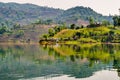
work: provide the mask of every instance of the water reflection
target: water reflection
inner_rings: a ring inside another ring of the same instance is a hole
[[[116,44],[112,45],[112,44],[80,44],[76,45],[0,45],[0,80],[8,80],[25,79],[29,78],[42,77],[46,78],[55,77],[63,75],[69,75],[69,77],[80,78],[84,78],[92,76],[95,72],[103,70],[107,70],[112,71],[110,70],[115,70],[118,72],[118,76],[120,76],[120,45]]]
[[[71,71],[65,71],[70,73],[69,75],[70,75],[77,78],[83,78],[87,77],[92,76],[94,72],[99,71],[105,69],[111,70],[116,69],[117,69],[118,75],[119,77],[120,75],[120,45],[118,44],[96,44],[98,45],[94,44],[79,44],[77,45],[56,45],[58,46],[54,45],[53,46],[49,45],[44,45],[43,47],[46,49],[48,49],[48,53],[50,53],[52,48],[53,51],[55,51],[51,53],[56,53],[55,57],[60,58],[61,58],[65,61],[69,59],[71,62],[76,63],[78,63],[76,64],[81,63],[83,64],[82,67],[80,66],[79,68],[82,68],[83,66],[83,69],[79,71],[79,69],[76,67],[78,70],[78,71],[73,70],[71,70],[75,68],[70,69],[73,73],[73,74],[71,73],[70,72]],[[78,73],[76,76],[77,71]],[[67,74],[69,73],[64,73]],[[82,64],[80,64],[78,64],[80,65]],[[75,73],[73,72],[75,71]]]

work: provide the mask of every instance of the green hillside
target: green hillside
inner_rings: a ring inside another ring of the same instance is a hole
[[[41,35],[47,33],[48,33],[48,29],[54,27],[52,26],[56,26],[54,25],[50,24],[52,25],[38,24],[31,24],[29,25],[23,26],[17,25],[12,28],[7,28],[6,26],[2,26],[0,29],[0,42],[24,42],[22,43],[26,42],[24,43],[29,42],[38,42]]]
[[[71,20],[76,21],[80,19],[85,21],[89,21],[89,18],[92,17],[97,21],[95,22],[103,22],[101,21],[106,20],[112,22],[112,16],[104,16],[101,14],[96,12],[92,9],[88,7],[76,6],[78,7],[71,8],[63,12],[64,13],[59,16],[58,17],[57,19],[61,20],[62,22],[62,20],[66,21]]]
[[[75,23],[84,24],[88,24],[89,17],[93,17],[96,21],[100,21],[100,22],[104,20],[108,20],[108,21],[112,22],[112,17],[110,16],[103,16],[103,15],[96,12],[90,8],[86,7],[79,7],[71,8],[67,10],[57,9],[46,7],[39,6],[32,4],[26,4],[10,3],[0,3],[0,24],[5,23],[5,24],[10,26],[14,23],[18,23],[24,25],[29,24],[33,22],[34,22],[39,19],[44,20],[50,19],[51,20],[56,23],[65,23],[63,22],[70,23]]]
[[[25,4],[11,3],[0,3],[0,22],[6,23],[6,22],[10,23],[10,22],[14,23],[18,22],[16,23],[24,24],[28,24],[35,21],[40,18],[43,19],[52,19],[59,15],[63,10],[51,8],[38,6],[33,4]]]
[[[106,27],[102,26],[101,27],[93,28],[86,28],[75,30],[70,29],[64,30],[63,30],[60,32],[54,35],[56,36],[53,37],[58,38],[66,38],[73,37],[75,35],[80,34],[81,37],[87,37],[91,35],[98,35],[98,36],[106,34],[110,31],[110,29]]]
[[[60,44],[61,42],[74,43],[78,42],[85,43],[91,43],[102,42],[119,43],[120,41],[120,29],[119,27],[115,27],[108,25],[110,26],[106,26],[92,27],[90,28],[86,27],[88,28],[73,29],[64,29],[59,32],[55,34],[53,34],[55,35],[51,38],[59,40]],[[49,36],[51,33],[48,34],[48,35]],[[49,37],[48,38],[49,40]]]
[[[96,12],[90,8],[86,7],[81,7],[83,6],[71,8],[67,10],[57,9],[46,7],[39,6],[32,4],[27,4],[9,3],[0,3],[0,40],[1,42],[6,41],[19,41],[23,42],[30,41],[38,42],[39,41],[39,37],[42,35],[47,38],[48,37],[50,37],[57,38],[64,41],[64,40],[68,40],[72,41],[76,40],[82,42],[106,42],[110,40],[110,42],[119,42],[119,37],[117,37],[115,36],[119,36],[119,28],[114,28],[106,27],[106,25],[110,25],[109,22],[113,22],[112,20],[112,16],[103,16],[103,15]],[[97,22],[104,24],[105,21],[105,27],[99,27],[93,28],[95,23],[96,26],[97,24]],[[94,25],[93,23],[90,29],[89,26],[90,18],[92,19],[93,17],[94,21]],[[75,24],[76,28],[74,29],[70,29],[70,25],[72,24]],[[54,26],[54,30],[49,31],[49,27],[50,28]],[[51,33],[50,35],[46,33]],[[89,28],[84,28],[87,27]],[[115,19],[116,21],[116,18]],[[46,35],[43,35],[44,34]],[[54,34],[54,37],[53,36]],[[86,40],[88,41],[85,41]]]

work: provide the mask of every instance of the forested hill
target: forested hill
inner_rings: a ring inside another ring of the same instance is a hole
[[[93,17],[96,22],[100,22],[104,20],[106,20],[112,22],[112,16],[103,16],[103,15],[96,12],[92,9],[88,7],[79,6],[72,8],[71,8],[63,12],[64,13],[59,16],[58,15],[58,19],[68,21],[66,20],[71,20],[75,21],[81,19],[85,21],[89,21],[89,18],[92,17]]]
[[[88,19],[90,16],[94,18],[97,21],[107,20],[112,21],[112,17],[110,16],[103,16],[103,15],[96,12],[90,8],[84,7],[77,7],[66,10],[56,9],[47,7],[43,7],[32,4],[26,4],[10,3],[0,3],[0,22],[3,23],[5,22],[6,23],[10,25],[10,24],[18,22],[21,24],[28,24],[35,21],[35,20],[40,19],[51,19],[55,21],[56,22],[66,22],[73,21],[73,22],[78,20],[82,20],[84,23],[84,21],[88,21]]]
[[[51,8],[38,6],[33,4],[25,4],[11,3],[0,3],[0,22],[6,22],[4,21],[11,22],[18,22],[22,24],[24,24],[32,22],[37,19],[39,18],[44,19],[48,18],[52,19],[56,17],[63,12],[63,10]]]

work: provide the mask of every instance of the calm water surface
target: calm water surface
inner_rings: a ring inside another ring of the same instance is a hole
[[[94,45],[96,44],[88,44],[68,45],[23,45],[10,45],[0,44],[0,80],[120,80],[120,44],[113,44],[115,45],[109,44],[100,44]]]

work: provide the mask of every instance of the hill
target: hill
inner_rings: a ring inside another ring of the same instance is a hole
[[[111,22],[112,22],[112,17],[110,16],[103,16],[103,15],[96,12],[90,8],[86,7],[79,6],[77,7],[71,8],[67,10],[56,9],[52,8],[39,6],[32,4],[26,4],[10,3],[0,3],[0,22],[3,23],[4,23],[10,26],[12,23],[16,23],[16,22],[21,24],[24,25],[28,24],[32,22],[34,22],[38,19],[47,20],[47,19],[51,19],[55,22],[60,23],[66,22],[67,23],[73,23],[84,24],[88,24],[88,21],[90,16],[94,18],[97,21],[107,20]]]
[[[96,22],[103,22],[101,21],[106,20],[112,22],[112,16],[104,16],[101,14],[96,12],[92,9],[88,7],[78,6],[77,7],[71,8],[63,12],[64,13],[59,16],[56,18],[62,21],[63,19],[66,23],[66,20],[68,22],[69,21],[73,21],[73,24],[75,22],[79,22],[79,20],[89,21],[89,18],[92,17],[94,18]]]
[[[40,37],[40,35],[41,37],[43,33],[44,34],[48,33],[49,28],[51,28],[55,26],[54,24],[50,25],[46,25],[36,24],[29,24],[31,25],[19,26],[15,28],[13,28],[10,30],[7,28],[4,29],[4,27],[0,28],[0,42],[24,42],[22,43],[26,42],[30,42],[28,41],[33,42],[38,42]]]
[[[50,38],[47,38],[47,40],[52,42],[55,40],[58,42],[63,43],[67,43],[65,42],[69,43],[73,43],[71,44],[77,43],[81,43],[79,42],[84,43],[95,43],[97,42],[110,43],[108,42],[113,43],[119,43],[120,41],[120,29],[119,27],[115,27],[108,25],[110,26],[102,26],[102,25],[98,27],[91,27],[76,29],[64,29],[56,33],[52,36],[53,40],[51,40],[51,36],[48,37]],[[47,34],[49,35],[52,33]],[[43,40],[45,41],[46,39]],[[45,38],[47,37],[44,37]]]
[[[29,4],[25,4],[11,3],[0,3],[0,22],[4,22],[8,21],[6,22],[17,23],[15,22],[22,24],[27,24],[33,22],[38,19],[40,18],[43,19],[50,19],[48,18],[52,19],[59,15],[63,10],[51,8],[38,6],[37,5]]]
[[[71,8],[67,10],[56,9],[52,8],[39,6],[32,4],[27,4],[9,3],[0,3],[0,41],[20,41],[22,42],[31,40],[32,41],[38,42],[39,40],[39,36],[45,33],[48,33],[48,29],[52,27],[54,27],[60,23],[59,27],[57,27],[58,30],[56,31],[61,31],[59,30],[65,27],[69,27],[67,26],[70,25],[74,23],[78,25],[75,25],[80,28],[81,26],[79,25],[88,25],[89,23],[88,21],[90,17],[93,17],[95,20],[100,22],[104,20],[108,20],[108,21],[112,22],[112,16],[103,16],[103,15],[96,12],[90,8],[86,7],[82,7],[82,6]],[[64,34],[68,34],[66,35],[61,34],[64,36],[70,36],[66,38],[72,38],[72,34],[73,36],[75,32],[76,34],[76,30],[67,31],[66,29],[67,32],[63,31]],[[63,24],[65,25],[61,27],[61,23],[66,23],[69,25]],[[52,22],[49,24],[43,21],[47,21]],[[44,22],[45,23],[41,23],[40,20]],[[38,22],[38,23],[35,22],[39,21]],[[59,33],[60,34],[63,32]],[[53,25],[54,24],[56,25]],[[57,37],[57,34],[56,35]]]

